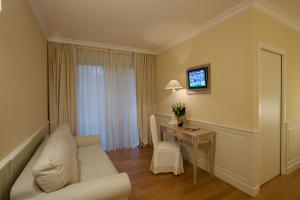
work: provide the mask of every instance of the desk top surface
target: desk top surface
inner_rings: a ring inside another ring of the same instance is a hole
[[[161,127],[166,128],[172,129],[178,131],[179,131],[186,134],[195,136],[205,134],[216,134],[216,132],[211,130],[201,128],[194,125],[188,124],[184,124],[183,127],[179,127],[175,124],[170,124],[164,123],[160,125]]]

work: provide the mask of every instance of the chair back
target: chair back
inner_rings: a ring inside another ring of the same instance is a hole
[[[157,125],[155,117],[155,115],[151,115],[150,118],[150,127],[152,138],[152,140],[154,148],[156,148],[158,144],[159,141],[158,136]]]

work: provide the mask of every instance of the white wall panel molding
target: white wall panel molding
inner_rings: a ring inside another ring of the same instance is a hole
[[[215,164],[215,175],[219,178],[234,186],[248,194],[255,197],[259,192],[259,188],[257,180],[257,147],[258,135],[256,130],[248,130],[232,127],[195,120],[188,120],[189,123],[194,124],[200,127],[216,131],[217,133]],[[198,153],[198,166],[202,169],[208,171],[207,149],[207,145],[200,145]],[[183,158],[191,163],[192,148],[188,143],[181,142],[182,152]],[[158,123],[167,123],[171,119],[170,115],[160,113],[156,114]],[[168,135],[164,135],[165,139],[172,139]]]
[[[293,120],[286,123],[286,128],[287,148],[287,160],[286,173],[289,174],[297,169],[299,169],[300,167],[300,119],[295,119],[297,120]]]

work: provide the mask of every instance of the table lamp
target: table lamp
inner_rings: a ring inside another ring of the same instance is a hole
[[[175,103],[176,91],[177,89],[181,89],[183,88],[181,84],[180,85],[179,81],[175,80],[170,80],[166,87],[164,88],[167,90],[172,90],[172,104]],[[177,124],[177,120],[176,119],[175,114],[173,111],[172,114],[173,112],[171,121],[169,121],[169,124]]]

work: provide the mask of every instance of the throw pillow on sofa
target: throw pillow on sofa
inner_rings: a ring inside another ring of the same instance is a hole
[[[74,183],[78,181],[78,165],[77,161],[76,152],[70,146],[70,144],[66,138],[61,131],[55,130],[49,137],[43,150],[40,155],[33,168],[33,175],[36,182],[45,192],[51,192],[59,189],[70,183]]]
[[[65,123],[65,124],[59,126],[54,130],[53,134],[59,134],[62,138],[62,139],[66,140],[67,143],[69,147],[68,150],[70,150],[72,155],[74,155],[71,157],[72,161],[71,161],[72,163],[71,174],[71,180],[70,178],[71,183],[77,183],[79,180],[79,172],[78,165],[79,167],[77,156],[77,145],[75,140],[72,134],[71,129],[69,124]]]

